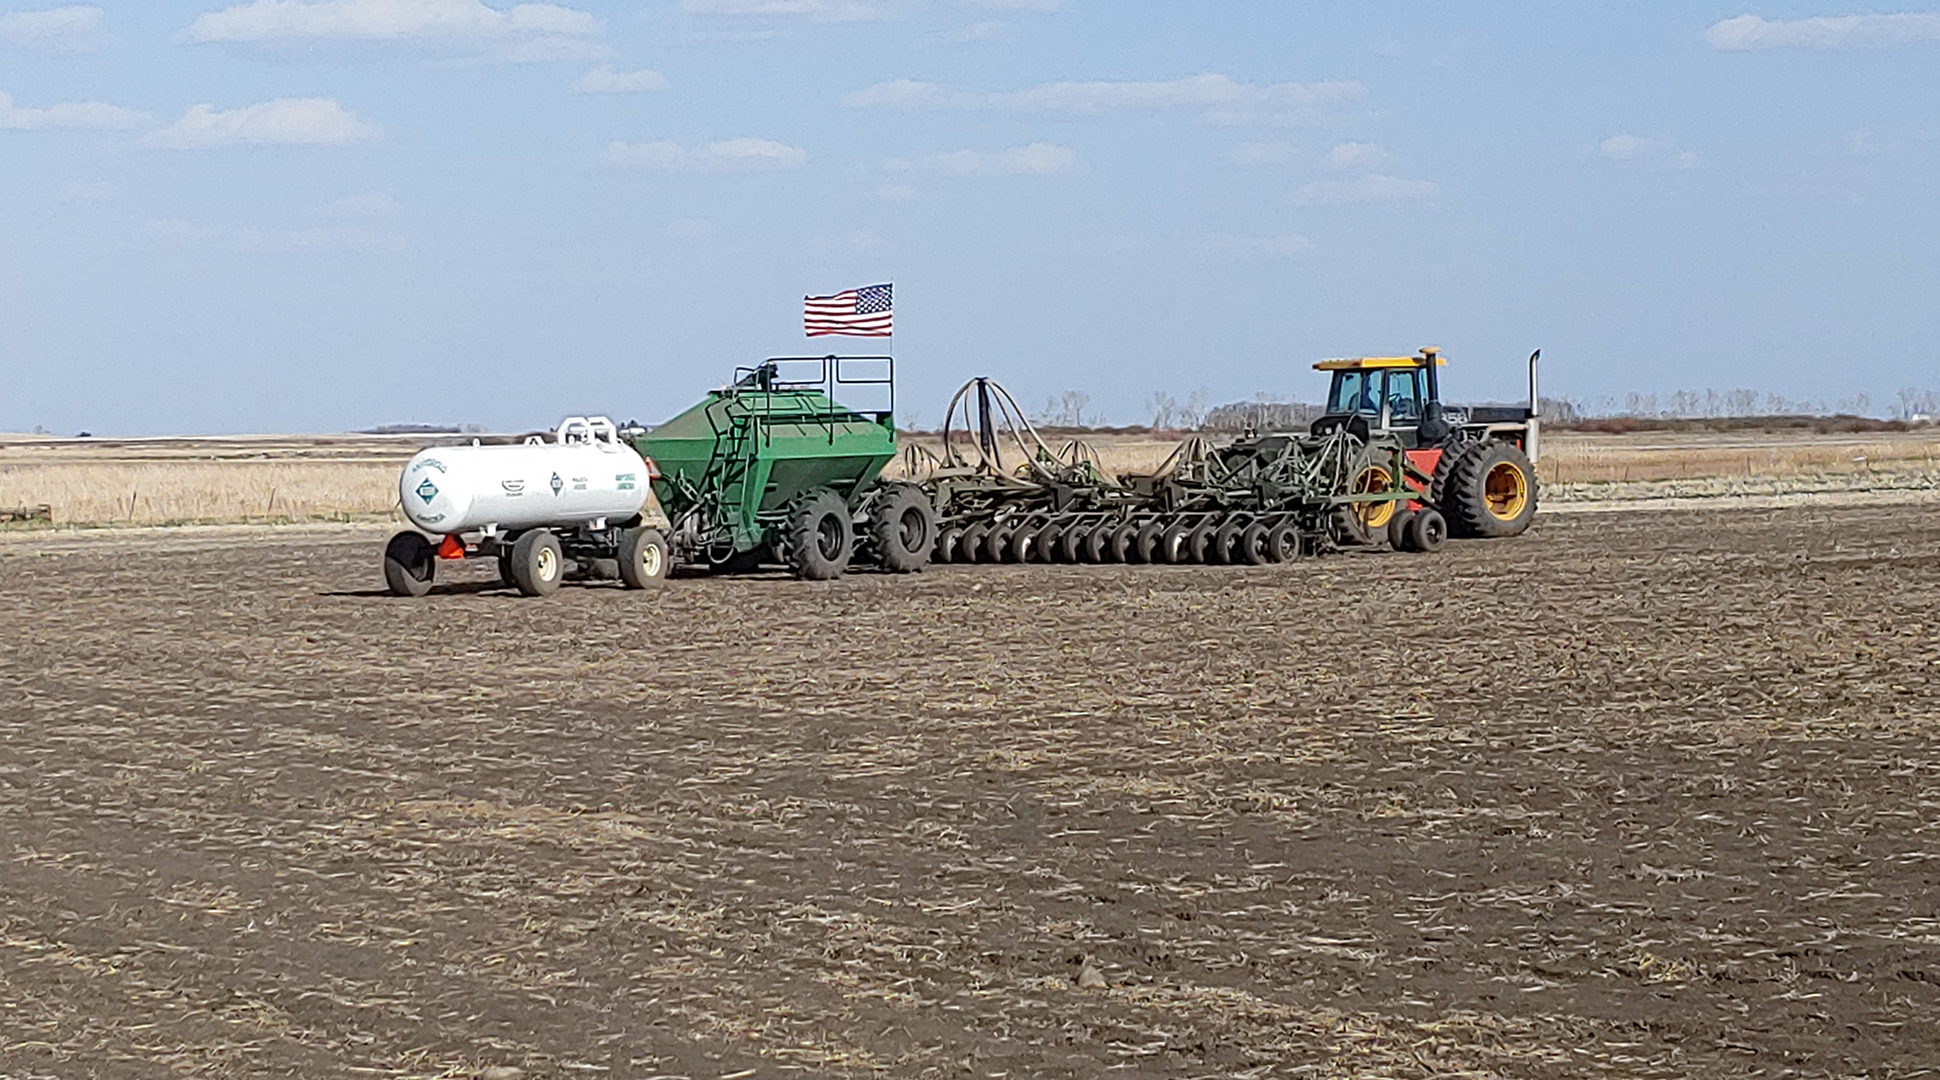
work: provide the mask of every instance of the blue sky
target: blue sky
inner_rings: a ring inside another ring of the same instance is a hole
[[[1838,4],[1105,3],[1100,0],[693,0],[515,5],[477,0],[258,0],[22,7],[0,6],[0,429],[127,433],[343,430],[406,420],[530,428],[586,411],[659,421],[753,358],[881,344],[802,338],[801,295],[894,280],[903,412],[934,423],[957,382],[989,373],[1030,403],[1080,388],[1108,420],[1137,422],[1151,393],[1318,398],[1320,357],[1445,347],[1451,398],[1513,397],[1528,350],[1545,349],[1547,391],[1579,400],[1735,386],[1833,401],[1864,391],[1881,411],[1901,386],[1940,386],[1940,74],[1940,14]]]

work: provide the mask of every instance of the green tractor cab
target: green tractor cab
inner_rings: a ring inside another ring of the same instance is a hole
[[[933,542],[936,522],[927,500],[910,486],[879,483],[881,470],[896,454],[893,359],[886,356],[773,357],[754,367],[738,369],[733,383],[634,440],[637,450],[655,464],[654,492],[672,523],[671,541],[678,559],[724,571],[751,570],[768,563],[782,563],[803,578],[838,578],[858,558],[900,573],[922,568]],[[839,403],[837,391],[879,394],[883,408],[864,412]]]

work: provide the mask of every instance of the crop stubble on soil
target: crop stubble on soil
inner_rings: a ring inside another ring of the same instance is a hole
[[[11,614],[0,659],[0,1076],[453,1076],[511,1064],[531,1077],[853,1075],[1441,1076],[1931,1075],[1940,1056],[1940,665],[1940,511],[1907,509],[1549,518],[1522,541],[1458,545],[1443,557],[1345,556],[1286,569],[958,567],[815,586],[774,578],[678,581],[651,595],[587,586],[535,603],[474,582],[416,603],[374,596],[373,544],[220,544],[0,548],[0,594]]]

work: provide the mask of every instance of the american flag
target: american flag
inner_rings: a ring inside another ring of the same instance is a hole
[[[892,284],[882,284],[844,291],[830,296],[810,296],[805,298],[805,331],[807,336],[892,337]]]

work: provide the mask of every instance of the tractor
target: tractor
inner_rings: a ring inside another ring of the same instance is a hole
[[[1345,429],[1364,441],[1396,440],[1405,450],[1404,482],[1420,492],[1413,505],[1438,508],[1454,535],[1475,538],[1516,537],[1528,528],[1538,505],[1538,485],[1534,466],[1540,454],[1540,403],[1537,380],[1540,349],[1529,357],[1529,401],[1527,406],[1450,408],[1442,403],[1438,369],[1446,364],[1439,349],[1430,347],[1413,356],[1336,359],[1317,362],[1314,369],[1332,374],[1325,413],[1310,426],[1313,436]],[[1409,508],[1393,503],[1371,504],[1359,514],[1359,530],[1371,535],[1390,528]],[[1380,490],[1397,483],[1394,477],[1366,477],[1356,482],[1365,489]]]

